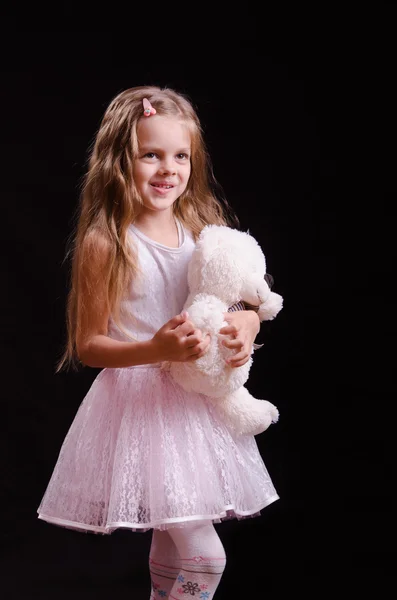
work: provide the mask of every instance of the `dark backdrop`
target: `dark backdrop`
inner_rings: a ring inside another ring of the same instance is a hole
[[[2,301],[3,433],[1,438],[3,518],[1,527],[7,598],[65,598],[130,597],[138,600],[150,597],[147,561],[151,534],[118,530],[108,537],[69,531],[37,520],[36,512],[71,421],[98,371],[88,367],[79,373],[53,374],[65,337],[64,315],[69,269],[63,262],[88,150],[107,104],[121,89],[142,84],[167,85],[189,95],[200,116],[217,178],[240,220],[261,243],[278,292],[285,297],[285,308],[273,323],[262,324],[260,337],[265,346],[256,353],[248,386],[253,395],[271,400],[280,408],[280,422],[255,439],[281,497],[256,519],[216,525],[228,555],[227,568],[217,595],[221,598],[283,598],[298,591],[303,597],[323,597],[325,588],[351,593],[371,589],[372,597],[382,598],[391,573],[389,569],[395,509],[392,494],[391,420],[387,415],[392,395],[392,361],[382,349],[388,334],[389,279],[387,270],[393,231],[387,208],[395,188],[393,177],[392,23],[395,11],[382,2],[373,14],[305,14],[281,15],[272,24],[255,12],[241,17],[188,30],[170,41],[164,31],[138,41],[136,35],[82,30],[19,29],[14,20],[2,53],[2,230],[3,286]]]

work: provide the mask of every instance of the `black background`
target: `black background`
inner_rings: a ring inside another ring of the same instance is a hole
[[[93,369],[55,375],[54,368],[65,338],[64,314],[69,271],[63,260],[89,148],[108,102],[123,89],[142,84],[167,85],[190,96],[201,119],[216,176],[242,223],[261,243],[278,292],[284,296],[286,306],[274,322],[262,325],[260,337],[265,346],[257,352],[247,386],[254,395],[272,400],[281,412],[280,422],[256,440],[281,499],[264,510],[260,518],[216,525],[229,559],[216,598],[283,598],[298,593],[304,597],[322,598],[327,591],[385,597],[393,575],[395,501],[391,490],[394,467],[392,448],[392,352],[384,346],[393,341],[391,330],[392,279],[391,260],[394,232],[391,205],[395,184],[394,11],[390,3],[378,3],[375,12],[329,8],[292,12],[286,5],[277,16],[248,5],[240,14],[203,12],[180,24],[182,5],[151,6],[129,22],[121,13],[112,14],[109,23],[78,29],[68,25],[73,13],[48,26],[21,24],[17,15],[3,21],[1,115],[3,307],[2,318],[3,415],[1,444],[2,472],[2,577],[8,598],[68,598],[129,597],[137,600],[149,598],[148,554],[151,534],[118,530],[108,537],[69,531],[37,520],[36,511],[55,463],[61,445],[76,412],[98,371]]]

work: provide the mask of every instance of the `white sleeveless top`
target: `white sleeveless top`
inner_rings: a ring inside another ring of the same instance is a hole
[[[174,316],[180,313],[188,296],[187,270],[195,245],[193,235],[177,220],[179,247],[172,248],[159,243],[149,238],[132,224],[129,227],[129,233],[132,237],[135,249],[138,253],[139,267],[141,272],[132,282],[127,294],[120,307],[120,319],[122,327],[126,330],[127,335],[118,327],[111,316],[108,323],[108,336],[119,341],[144,341],[152,338],[161,327]]]

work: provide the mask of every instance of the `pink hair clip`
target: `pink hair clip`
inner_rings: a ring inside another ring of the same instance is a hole
[[[144,114],[146,117],[156,114],[156,110],[153,108],[151,104],[147,98],[144,98],[143,100]]]

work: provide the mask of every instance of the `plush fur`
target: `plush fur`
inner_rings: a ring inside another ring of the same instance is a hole
[[[238,433],[256,435],[266,430],[272,422],[277,422],[279,414],[277,408],[268,401],[255,399],[244,386],[248,378],[252,360],[252,355],[246,364],[235,369],[225,363],[225,359],[234,352],[223,346],[222,341],[226,336],[219,335],[219,330],[228,323],[223,318],[229,307],[241,300],[259,308],[258,313],[260,321],[273,319],[282,308],[283,300],[281,296],[271,291],[265,279],[266,271],[265,257],[257,241],[248,233],[224,226],[207,225],[201,232],[189,265],[188,273],[189,295],[184,307],[193,323],[205,334],[210,332],[211,338],[209,349],[203,357],[193,362],[177,362],[169,363],[168,367],[174,379],[186,390],[199,392],[208,396],[220,412],[227,425]]]

